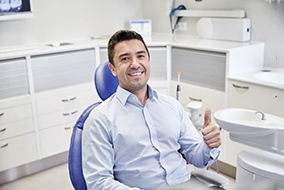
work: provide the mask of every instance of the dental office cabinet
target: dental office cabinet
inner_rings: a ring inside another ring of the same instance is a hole
[[[34,49],[1,53],[0,58],[0,168],[0,183],[14,179],[6,179],[9,173],[28,167],[32,170],[37,166],[37,171],[45,167],[59,164],[67,161],[67,153],[73,125],[83,109],[92,103],[99,100],[94,88],[93,79],[93,72],[98,64],[107,61],[106,46],[107,40],[88,40],[84,40],[56,47],[42,45]],[[253,42],[241,43],[225,41],[204,40],[194,37],[177,36],[174,40],[171,35],[153,35],[151,42],[147,42],[151,56],[151,76],[149,84],[162,93],[168,94],[175,97],[177,80],[176,72],[181,70],[181,102],[185,108],[188,102],[197,100],[203,102],[202,115],[206,107],[210,107],[213,112],[228,106],[230,98],[228,76],[244,72],[251,69],[257,69],[263,67],[264,46],[263,42]],[[226,152],[231,148],[226,141],[228,140],[226,132],[222,131],[223,142],[220,160],[226,163],[228,159]],[[39,165],[38,162],[51,163]]]
[[[229,85],[228,94],[228,107],[242,108],[247,109],[260,111],[264,113],[267,113],[284,118],[283,105],[284,107],[284,88],[277,85],[272,85],[268,84],[263,81],[258,81],[253,78],[254,74],[261,72],[261,70],[253,72],[246,72],[242,74],[238,75],[233,75],[228,77],[228,87]],[[231,148],[226,150],[227,159],[227,163],[236,167],[238,154],[242,151],[247,150],[255,150],[255,148],[228,140],[228,144]],[[266,70],[262,72],[267,72]]]

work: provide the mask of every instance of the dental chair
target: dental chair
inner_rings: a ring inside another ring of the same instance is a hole
[[[102,102],[96,102],[85,109],[75,124],[72,133],[69,151],[68,160],[69,175],[74,189],[79,190],[87,190],[86,184],[85,180],[83,176],[82,165],[82,154],[81,145],[82,133],[84,124],[90,113],[93,109]],[[96,69],[94,75],[94,81],[97,92],[102,101],[103,101],[112,95],[116,90],[118,85],[118,81],[117,77],[113,76],[108,66],[108,61],[99,65]]]

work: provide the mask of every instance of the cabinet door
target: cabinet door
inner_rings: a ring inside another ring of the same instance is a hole
[[[221,91],[225,92],[225,84],[226,62],[226,54],[217,52],[211,52],[198,50],[179,48],[172,48],[171,75],[171,80],[177,80],[177,72],[181,70],[181,81],[190,84]]]
[[[46,157],[61,153],[67,151],[68,151],[70,143],[71,135],[74,123],[75,122],[69,122],[71,123],[66,123],[62,125],[57,126],[44,129],[40,131],[40,135],[41,149],[42,157]]]
[[[18,166],[24,164],[34,161],[37,159],[37,153],[35,135],[34,133],[31,133],[23,135],[17,137],[11,138],[4,140],[0,141],[0,161],[1,159],[0,166],[0,171],[1,171]]]
[[[16,96],[22,95],[26,95],[30,93],[29,86],[27,69],[26,60],[23,58],[18,58],[20,59],[2,60],[0,62],[0,99],[9,98]]]
[[[96,64],[95,61],[95,53],[94,49],[88,49],[86,50],[80,50],[76,51],[59,53],[51,54],[47,55],[33,56],[31,60],[33,73],[34,83],[35,92],[39,92],[62,87],[70,86],[83,83],[92,82],[93,80],[93,76]]]

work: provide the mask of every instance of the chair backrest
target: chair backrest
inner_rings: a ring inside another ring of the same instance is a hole
[[[69,175],[74,189],[79,190],[87,190],[86,184],[85,180],[83,176],[82,165],[82,152],[81,145],[82,133],[84,124],[90,113],[93,109],[102,102],[96,102],[85,109],[75,124],[73,129],[71,139],[69,151],[68,160]],[[108,62],[100,64],[96,69],[94,76],[94,81],[97,92],[99,96],[103,101],[112,95],[116,90],[118,85],[118,81],[117,77],[114,77],[108,67]]]

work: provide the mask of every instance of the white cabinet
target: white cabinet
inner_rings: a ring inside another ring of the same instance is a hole
[[[0,171],[26,163],[33,161],[37,159],[37,149],[36,142],[32,108],[31,103],[28,99],[28,97],[22,97],[20,98],[13,98],[4,101],[0,100],[0,161]]]
[[[85,49],[87,50],[82,50],[44,55],[32,57],[31,60],[35,91],[35,99],[37,114],[37,118],[41,151],[41,157],[48,157],[68,150],[71,136],[72,128],[78,118],[85,108],[92,103],[98,101],[99,99],[94,89],[93,80],[93,74],[96,66],[94,49]]]
[[[68,150],[72,129],[76,121],[80,115],[86,107],[94,102],[99,101],[99,99],[95,92],[93,83],[87,83],[85,84],[77,85],[48,91],[36,94],[36,102],[38,123],[40,134],[41,152],[43,157],[54,155]]]
[[[228,106],[231,107],[243,108],[248,109],[257,110],[282,117],[284,117],[283,107],[284,105],[284,90],[277,89],[260,85],[234,80],[229,80],[228,101]],[[253,150],[254,148],[238,143],[234,142],[228,138],[227,143],[228,148],[227,151],[227,158],[228,163],[234,166],[237,166],[237,156],[241,151],[246,150]]]
[[[212,111],[212,115],[216,111],[225,107],[226,105],[225,98],[226,66],[226,54],[218,52],[211,52],[200,50],[181,48],[172,48],[171,74],[170,91],[170,96],[176,97],[177,76],[177,72],[181,70],[181,97],[180,101],[187,110],[186,105],[191,101],[199,101],[203,103],[203,106],[200,112],[201,121],[203,119],[205,110],[209,107]],[[225,141],[226,137],[223,131],[221,131],[223,143],[221,147],[221,154],[219,159],[225,161],[226,143]]]
[[[30,95],[27,66],[25,58],[19,58],[17,59],[1,60],[0,63],[0,161],[0,171],[26,163],[33,161],[37,159],[37,151],[34,122],[33,117],[32,103]]]

